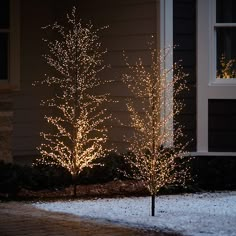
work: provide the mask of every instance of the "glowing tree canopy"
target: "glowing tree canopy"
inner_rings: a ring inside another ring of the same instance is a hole
[[[47,63],[52,69],[52,73],[46,74],[44,79],[40,83],[47,86],[52,87],[54,93],[52,97],[42,101],[43,105],[48,107],[53,111],[51,115],[46,115],[45,118],[51,128],[49,132],[42,132],[43,142],[39,148],[42,157],[38,161],[48,164],[58,165],[67,169],[73,176],[77,176],[85,167],[92,167],[95,159],[102,157],[105,153],[104,144],[107,140],[107,129],[104,125],[104,122],[111,117],[105,113],[104,103],[109,102],[108,94],[96,95],[95,92],[96,88],[108,82],[98,77],[98,74],[106,67],[103,62],[103,56],[105,52],[102,48],[99,39],[99,35],[101,28],[96,30],[91,23],[83,24],[81,20],[77,18],[77,12],[74,6],[71,15],[67,15],[67,21],[65,27],[57,23],[43,27],[46,29],[50,29],[56,32],[57,40],[52,41],[44,40],[48,46],[49,52],[44,57]]]
[[[179,114],[184,104],[174,99],[186,88],[185,77],[187,76],[182,72],[181,67],[176,64],[172,65],[171,68],[165,68],[165,63],[172,48],[168,48],[159,52],[155,49],[151,49],[151,65],[149,66],[144,64],[141,58],[132,66],[129,62],[126,56],[126,64],[129,69],[128,73],[123,75],[123,81],[128,87],[132,94],[131,98],[127,101],[127,108],[130,115],[130,122],[128,125],[133,128],[133,135],[125,138],[129,145],[129,155],[125,156],[126,161],[130,164],[133,171],[133,177],[142,181],[152,196],[152,215],[155,215],[155,196],[161,188],[169,184],[184,184],[185,180],[189,175],[188,167],[183,162],[184,156],[186,156],[186,143],[182,144],[180,140],[183,135],[181,127],[176,121],[174,124],[174,116]]]

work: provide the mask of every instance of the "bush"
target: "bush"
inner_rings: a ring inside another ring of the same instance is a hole
[[[107,156],[97,160],[97,162],[95,162],[95,166],[92,169],[88,168],[84,169],[78,177],[77,183],[80,184],[92,184],[103,183],[118,179],[123,180],[121,179],[125,179],[125,177],[122,171],[126,168],[128,168],[125,163],[123,156],[115,153],[111,153],[107,155]],[[100,163],[101,164],[96,166],[96,163]]]
[[[0,192],[3,193],[10,195],[16,195],[19,190],[20,186],[19,175],[19,170],[17,166],[10,163],[5,163],[1,161],[0,164]]]
[[[63,188],[68,186],[72,184],[72,177],[70,173],[65,169],[59,166],[52,166],[39,164],[32,166],[23,166],[15,164],[9,163],[0,162],[0,193],[6,193],[13,196],[22,188],[30,190],[36,190],[51,189],[51,190]],[[103,183],[118,179],[125,179],[124,174],[119,170],[123,170],[127,167],[122,156],[114,153],[107,154],[107,156],[96,161],[93,169],[86,168],[76,179],[77,184],[92,184]],[[96,166],[96,163],[102,164]]]
[[[29,169],[30,172],[27,174],[22,174],[21,178],[25,186],[23,187],[34,190],[48,189],[52,189],[63,188],[71,184],[71,176],[69,172],[65,169],[61,167],[56,166],[38,165],[34,166]]]
[[[193,162],[193,175],[196,175],[196,181],[195,179],[196,185],[197,187],[206,190],[231,190],[236,189],[236,158],[234,157],[225,157],[227,156],[221,157],[217,157],[210,156],[206,157],[196,157]]]
[[[71,184],[71,175],[64,169],[60,167],[45,166],[41,165],[37,166],[22,166],[14,164],[8,163],[0,162],[0,193],[6,193],[9,195],[16,195],[18,191],[22,188],[33,190],[49,189],[62,188]]]
[[[20,189],[23,188],[31,190],[36,190],[49,189],[53,190],[63,188],[72,184],[72,178],[70,173],[66,169],[56,166],[36,165],[38,166],[22,166],[10,163],[5,163],[0,160],[0,193],[6,194],[9,196],[15,196]],[[174,186],[167,186],[160,191],[164,193],[172,193],[189,191],[208,190],[231,190],[236,189],[236,161],[235,157],[196,157],[191,161],[192,165],[192,175],[195,176],[194,180],[194,184],[190,183],[186,188],[188,189]],[[102,166],[96,166],[91,169],[87,168],[77,177],[77,184],[90,184],[105,183],[114,180],[123,180],[127,179],[123,173],[124,170],[127,174],[131,171],[130,168],[124,160],[124,157],[115,153],[111,153],[97,162],[102,164]]]

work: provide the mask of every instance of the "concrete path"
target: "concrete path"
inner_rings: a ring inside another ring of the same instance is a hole
[[[165,234],[153,232],[141,231],[133,229],[122,227],[117,226],[110,224],[99,224],[93,221],[87,221],[83,220],[77,216],[66,214],[49,212],[41,210],[35,208],[29,204],[25,204],[20,202],[0,202],[0,235],[3,236],[70,236],[140,236],[164,236]]]

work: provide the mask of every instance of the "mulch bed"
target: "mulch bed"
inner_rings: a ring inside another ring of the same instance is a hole
[[[149,194],[141,182],[137,181],[130,180],[124,181],[118,180],[102,184],[78,185],[76,189],[77,193],[77,198],[89,198],[104,197],[139,196],[144,196]],[[0,194],[0,198],[4,199],[8,199],[25,200],[39,199],[72,198],[73,196],[73,185],[64,189],[59,189],[49,190],[47,189],[39,191],[34,191],[25,189],[21,189],[15,196],[10,196],[6,194]]]

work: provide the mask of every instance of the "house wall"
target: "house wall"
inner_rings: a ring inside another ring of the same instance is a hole
[[[173,0],[173,6],[174,10],[173,12],[174,16],[173,23],[173,42],[176,47],[173,54],[174,56],[174,62],[180,62],[184,69],[184,72],[188,74],[187,81],[188,91],[182,94],[178,99],[182,100],[185,106],[182,112],[175,119],[180,122],[184,125],[183,132],[185,136],[181,142],[185,143],[189,142],[189,147],[187,148],[191,151],[196,151],[196,0]]]
[[[35,156],[36,152],[36,147],[39,143],[39,133],[43,126],[43,109],[39,106],[41,98],[49,92],[47,89],[34,88],[31,83],[42,78],[47,69],[42,57],[44,46],[41,39],[46,36],[42,33],[41,27],[46,25],[53,20],[53,16],[51,13],[51,7],[47,0],[39,1],[22,0],[20,6],[20,67],[21,71],[20,76],[20,87],[19,91],[15,92],[13,98],[13,107],[14,111],[13,126],[13,154],[14,158],[21,157]]]
[[[157,0],[122,0],[116,1],[102,0],[98,1],[92,0],[80,0],[77,7],[80,13],[80,16],[85,22],[89,20],[97,27],[107,25],[110,27],[104,31],[101,38],[103,45],[107,50],[105,57],[105,63],[109,64],[110,68],[105,71],[100,75],[105,79],[114,80],[114,82],[102,88],[98,93],[110,93],[113,100],[120,101],[117,103],[110,104],[108,109],[112,114],[123,122],[128,119],[128,114],[125,103],[125,99],[131,95],[126,87],[121,81],[121,75],[126,72],[126,68],[122,54],[124,49],[131,63],[135,61],[140,57],[145,58],[146,65],[150,65],[150,61],[147,42],[150,41],[152,35],[156,36],[157,30]],[[71,11],[74,1],[54,1],[38,1],[22,0],[21,15],[21,88],[14,98],[14,107],[15,113],[14,118],[13,149],[13,155],[22,161],[26,156],[33,156],[37,154],[36,149],[40,142],[39,133],[44,126],[43,119],[44,110],[39,106],[40,99],[51,91],[36,89],[32,88],[32,82],[40,79],[43,75],[49,69],[43,61],[41,55],[45,52],[41,41],[43,34],[39,27],[52,23],[57,19],[61,19],[65,17],[65,13]],[[113,127],[109,133],[110,146],[112,143],[120,150],[124,150],[126,146],[123,140],[123,135],[132,132],[131,128],[121,126],[118,122],[112,121]]]
[[[139,57],[144,58],[146,64],[150,66],[150,53],[147,42],[151,40],[151,35],[157,35],[157,1],[153,0],[125,0],[115,1],[103,0],[99,1],[87,0],[83,0],[79,2],[78,8],[81,13],[81,17],[84,21],[90,20],[98,27],[106,25],[110,27],[103,32],[102,37],[103,46],[107,49],[107,53],[105,56],[105,63],[110,65],[110,69],[105,70],[101,75],[104,79],[113,80],[115,81],[96,92],[106,93],[106,92],[110,93],[112,100],[117,101],[116,103],[111,103],[108,108],[114,117],[124,123],[127,123],[129,116],[126,106],[126,99],[131,96],[131,94],[121,80],[122,73],[128,72],[124,62],[123,49],[129,58],[129,62],[134,63]],[[124,135],[129,136],[132,132],[131,128],[121,126],[117,121],[112,121],[112,128],[109,133],[109,142],[121,151],[125,151],[127,146],[123,139]]]
[[[10,91],[1,91],[0,96],[0,161],[11,162],[12,160],[12,154],[11,150],[12,142],[12,134],[13,126],[12,121],[13,117],[12,104],[12,97],[8,92]]]

